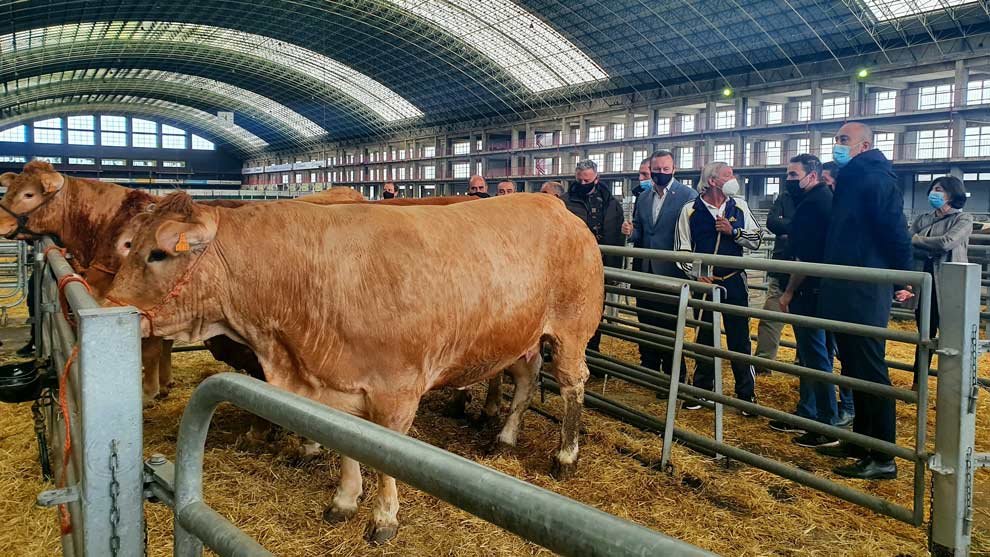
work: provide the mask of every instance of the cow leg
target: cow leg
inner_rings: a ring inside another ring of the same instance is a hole
[[[562,480],[570,477],[576,472],[579,451],[578,442],[580,423],[580,415],[583,407],[584,385],[590,374],[584,358],[584,343],[559,339],[553,344],[555,349],[552,359],[551,370],[560,387],[560,393],[564,404],[561,432],[561,444],[552,466],[551,473],[555,478]]]
[[[162,339],[155,337],[142,338],[143,403],[145,407],[152,406],[159,392],[160,383],[159,378],[159,362],[162,351]]]
[[[502,393],[501,389],[503,373],[501,372],[489,379],[488,384],[488,388],[485,401],[482,412],[482,421],[485,423],[494,423],[498,417],[501,404]]]
[[[171,352],[174,341],[163,339],[159,359],[159,369],[158,376],[160,391],[159,398],[167,397],[173,384],[172,375],[172,363]]]
[[[329,523],[337,523],[345,521],[354,516],[358,509],[358,502],[363,490],[363,484],[360,469],[360,463],[348,457],[341,455],[340,460],[341,471],[339,484],[333,497],[331,505],[323,511],[323,520]]]
[[[395,478],[379,472],[378,492],[372,507],[372,520],[368,532],[368,540],[374,544],[383,544],[396,536],[399,524],[397,518],[399,503]],[[420,396],[407,391],[391,395],[376,397],[369,401],[369,413],[372,421],[395,431],[405,434],[411,426],[419,404]]]
[[[470,391],[467,390],[455,389],[451,397],[444,406],[442,411],[442,415],[453,418],[462,419],[466,417],[466,408],[470,401]]]
[[[513,364],[508,371],[514,379],[515,387],[509,415],[496,441],[498,447],[514,448],[516,445],[524,414],[531,402],[537,383],[536,378],[542,366],[542,356],[537,355],[531,362],[521,359]]]

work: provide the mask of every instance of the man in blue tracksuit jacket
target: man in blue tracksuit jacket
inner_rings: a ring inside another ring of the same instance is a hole
[[[889,160],[873,146],[873,131],[863,123],[851,122],[841,127],[835,138],[832,157],[840,167],[835,188],[831,222],[825,244],[824,263],[883,269],[907,270],[911,269],[911,240],[903,210],[903,199]],[[819,315],[824,318],[882,327],[888,326],[894,285],[823,278],[820,285]],[[890,386],[885,357],[885,340],[836,332],[835,336],[844,375]],[[853,427],[855,432],[895,443],[895,400],[854,390],[855,417]],[[834,469],[837,474],[858,479],[891,479],[897,476],[897,468],[891,456],[846,443],[835,447],[821,447],[818,452],[832,456],[857,458],[857,463]]]

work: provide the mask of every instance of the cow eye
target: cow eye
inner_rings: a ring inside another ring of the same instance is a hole
[[[147,259],[148,262],[156,262],[165,260],[167,258],[167,254],[164,250],[155,249],[150,252]]]
[[[124,244],[124,247],[128,249],[129,249],[132,247],[130,241],[126,241]]]
[[[24,194],[25,199],[26,198],[29,199],[34,197],[34,194],[29,192],[28,192]]]

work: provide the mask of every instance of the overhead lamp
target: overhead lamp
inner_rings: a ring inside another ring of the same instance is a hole
[[[864,68],[860,69],[859,69],[856,75],[859,79],[864,79],[868,77],[870,73],[868,69]]]
[[[724,87],[722,91],[722,96],[725,97],[731,97],[733,94],[733,90],[729,87]]]

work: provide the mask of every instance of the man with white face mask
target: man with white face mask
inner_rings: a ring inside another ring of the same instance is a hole
[[[702,169],[699,184],[702,195],[682,207],[675,239],[675,250],[742,257],[744,247],[753,250],[760,248],[762,229],[745,202],[739,195],[740,187],[730,166],[723,162],[710,162]],[[722,302],[735,305],[748,306],[748,295],[745,272],[740,269],[713,267],[710,273],[704,264],[700,270],[689,263],[678,263],[679,268],[696,280],[719,285],[725,288]],[[748,317],[723,313],[728,349],[748,355],[751,349]],[[735,395],[742,400],[755,401],[755,373],[751,365],[733,360],[732,368],[735,379]],[[696,387],[712,390],[716,371],[712,363],[698,360],[693,382]],[[713,340],[711,327],[700,327],[697,343],[711,345]],[[710,323],[712,319],[711,311],[703,311],[701,319]],[[690,403],[683,408],[691,410],[702,408],[700,404]],[[746,417],[754,416],[744,411]]]

